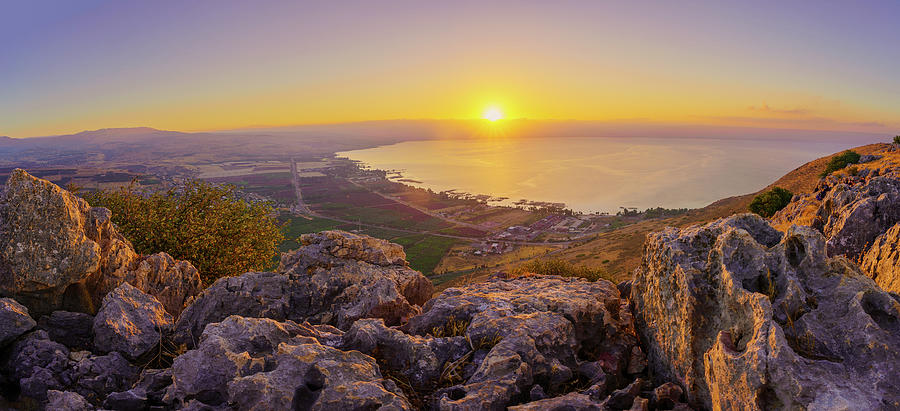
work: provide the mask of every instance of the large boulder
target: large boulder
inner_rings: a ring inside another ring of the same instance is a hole
[[[282,321],[289,317],[294,281],[286,275],[270,272],[251,272],[238,276],[220,278],[196,297],[193,302],[182,313],[178,319],[174,339],[178,343],[194,347],[208,324],[222,321],[231,315],[267,318]]]
[[[339,340],[341,331],[326,325],[297,324],[291,321],[279,322],[269,319],[232,316],[219,323],[209,324],[201,336],[197,347],[177,357],[172,367],[173,383],[168,389],[165,399],[166,403],[187,405],[192,401],[201,402],[202,406],[227,407],[242,409],[287,409],[300,407],[304,409],[356,409],[385,407],[392,409],[411,409],[406,399],[395,385],[382,377],[374,359],[355,351],[345,352],[323,344]]]
[[[178,319],[175,341],[192,346],[207,324],[221,321],[231,315],[235,315],[327,324],[346,330],[357,320],[363,318],[381,318],[389,325],[399,325],[420,311],[420,305],[429,299],[434,289],[429,280],[420,273],[407,267],[401,247],[386,241],[339,231],[330,231],[302,237],[303,246],[295,251],[283,254],[278,272],[256,272],[219,279],[195,298]]]
[[[426,304],[423,312],[398,329],[388,327],[380,320],[358,320],[343,337],[342,348],[358,350],[377,357],[383,370],[402,377],[415,391],[428,393],[427,405],[439,409],[501,409],[528,399],[531,391],[543,391],[555,396],[570,391],[576,380],[592,385],[604,380],[598,394],[608,393],[606,389],[625,379],[624,371],[633,348],[637,342],[630,315],[615,286],[607,281],[590,282],[579,279],[548,276],[533,276],[524,278],[497,280],[446,290]]]
[[[94,313],[105,295],[123,282],[128,282],[165,302],[167,308],[177,315],[191,296],[199,292],[199,274],[188,262],[176,262],[168,255],[158,254],[142,259],[112,223],[110,210],[100,207],[91,207],[82,199],[48,181],[34,177],[23,170],[15,169],[7,181],[6,190],[0,197],[0,295],[12,297],[27,307],[33,315],[38,316],[61,310]]]
[[[884,290],[895,293],[900,294],[900,224],[896,224],[886,232],[877,238],[866,253],[862,257],[860,264],[861,269],[879,285]]]
[[[29,331],[36,326],[36,322],[29,315],[28,309],[12,299],[8,298],[0,298],[0,347],[2,347]]]
[[[409,268],[402,247],[388,241],[341,231],[325,231],[314,234],[305,234],[300,239],[302,246],[296,251],[283,254],[278,271],[299,278],[311,300],[308,306],[295,306],[294,309],[313,320],[334,325],[342,329],[348,328],[357,318],[383,318],[387,324],[398,324],[419,312],[415,306],[422,305],[431,298],[434,290],[431,281],[418,272]],[[322,306],[331,306],[333,310],[321,310]]]
[[[78,311],[91,311],[93,301],[86,287],[88,281],[106,272],[127,269],[137,257],[126,240],[113,229],[108,210],[90,207],[86,202],[54,184],[34,177],[17,168],[8,178],[5,192],[0,200],[0,294],[10,296],[21,302],[37,315],[68,307]]]
[[[174,325],[172,316],[166,311],[158,300],[127,283],[123,283],[104,298],[100,309],[93,322],[94,345],[97,350],[104,353],[117,351],[133,360],[142,356],[161,343],[164,335],[171,333]]]
[[[820,233],[808,227],[792,227],[783,235],[758,216],[746,214],[680,230],[672,228],[649,235],[640,267],[635,272],[632,293],[636,325],[647,347],[650,365],[655,376],[677,382],[693,404],[712,409],[895,409],[900,406],[900,381],[896,377],[900,364],[900,304],[844,258],[826,257],[826,241]]]

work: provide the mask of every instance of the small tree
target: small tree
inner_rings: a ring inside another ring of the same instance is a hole
[[[900,135],[895,135],[893,139],[893,143],[896,144],[900,145]]]
[[[854,164],[858,163],[861,156],[857,153],[851,150],[847,150],[831,158],[825,169],[820,176],[825,177],[833,172],[844,168],[849,164]]]
[[[112,219],[126,238],[131,241],[137,252],[144,254],[166,252],[175,258],[190,261],[200,272],[205,284],[209,284],[219,277],[235,275],[254,270],[270,269],[276,245],[284,239],[270,203],[250,203],[239,198],[234,187],[217,185],[199,180],[191,180],[180,186],[163,191],[148,193],[136,191],[133,186],[116,190],[88,192],[81,195],[92,205],[109,208],[112,212]]]
[[[780,187],[776,187],[764,193],[758,195],[753,199],[748,207],[750,211],[766,218],[770,218],[776,213],[788,205],[793,197],[793,193]]]

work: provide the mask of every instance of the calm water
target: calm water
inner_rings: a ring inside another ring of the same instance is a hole
[[[472,139],[413,141],[368,149],[337,153],[378,169],[401,171],[404,178],[422,181],[417,186],[440,191],[454,189],[465,192],[536,201],[562,202],[572,209],[588,212],[599,211],[615,212],[620,207],[636,207],[642,209],[660,206],[668,208],[701,207],[722,198],[757,191],[793,169],[811,160],[850,147],[836,142],[719,140],[708,139],[596,138],[548,138],[544,139]]]

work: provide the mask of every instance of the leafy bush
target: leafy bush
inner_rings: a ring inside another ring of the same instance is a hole
[[[750,211],[763,217],[768,218],[772,216],[790,203],[793,193],[780,187],[776,187],[764,193],[758,195],[753,199],[748,207]]]
[[[898,136],[894,136],[893,141],[894,144],[900,144],[900,135],[896,135]]]
[[[835,171],[842,169],[848,165],[858,163],[860,156],[859,154],[851,150],[847,150],[842,153],[831,158],[824,171],[822,172],[821,177],[825,177]]]
[[[513,275],[535,274],[544,275],[556,275],[566,277],[577,277],[584,278],[590,281],[596,281],[602,279],[613,280],[606,270],[602,268],[592,268],[582,265],[576,265],[560,259],[552,259],[550,260],[533,260],[517,267],[512,272]]]
[[[80,193],[91,205],[109,208],[112,212],[112,219],[124,236],[131,241],[137,252],[144,254],[166,252],[175,258],[190,261],[200,272],[204,282],[208,284],[220,277],[240,274],[249,271],[267,269],[271,267],[276,245],[284,239],[269,203],[249,203],[239,198],[234,187],[215,185],[204,181],[194,180],[174,188],[150,193],[136,191],[132,185],[127,188]]]

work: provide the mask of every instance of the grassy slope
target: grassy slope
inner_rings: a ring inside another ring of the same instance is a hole
[[[568,249],[558,255],[561,259],[589,266],[605,266],[619,281],[629,278],[633,270],[639,265],[644,241],[648,233],[660,230],[667,226],[681,227],[704,223],[734,214],[746,212],[748,205],[757,193],[749,194],[722,199],[700,209],[694,210],[682,216],[665,219],[645,221],[607,233],[603,233],[585,244]],[[807,163],[790,172],[759,192],[768,190],[775,186],[783,187],[795,193],[807,193],[813,190],[831,155]],[[871,154],[886,148],[889,144],[872,144],[852,149],[861,154]]]

